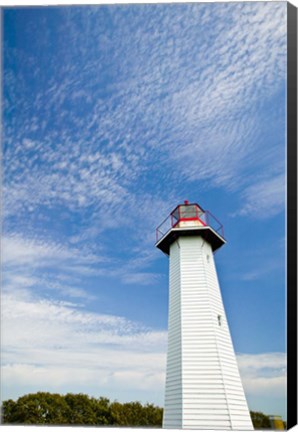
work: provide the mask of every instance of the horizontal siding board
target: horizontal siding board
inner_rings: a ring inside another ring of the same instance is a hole
[[[190,368],[194,369],[195,368],[196,370],[208,368],[212,366],[213,365],[217,366],[220,364],[219,361],[218,357],[210,357],[208,361],[208,355],[204,356],[203,353],[200,359],[200,363],[198,364],[197,360],[195,357],[191,356],[187,358],[185,357],[187,356],[183,356],[183,362],[184,360],[183,366],[183,370],[187,370],[187,367]],[[185,361],[187,361],[188,365],[185,365]]]
[[[183,347],[183,352],[186,353],[199,355],[202,353],[211,353],[215,352],[218,353],[218,350],[215,343],[211,341],[209,341],[203,344],[202,343],[198,344],[186,343],[184,340]]]
[[[165,403],[163,426],[169,428],[212,429],[229,429],[236,424],[243,424],[245,429],[252,429],[230,334],[218,282],[212,251],[210,245],[200,237],[179,237],[179,246],[177,241],[170,246],[170,275],[168,348],[166,382]],[[218,326],[218,315],[221,315],[222,326]],[[206,261],[208,253],[210,262]]]
[[[220,387],[224,385],[224,382],[222,376],[217,376],[208,379],[204,379],[201,377],[195,377],[192,379],[183,377],[183,381],[182,381],[184,388],[189,388],[196,387],[201,388],[203,389],[205,385],[210,385],[210,388],[213,388],[214,386],[218,386]]]
[[[233,417],[233,421],[242,422],[246,422],[247,420],[247,411],[246,413],[242,412],[243,413],[239,412],[235,413],[232,412]]]
[[[246,399],[243,397],[238,399],[232,398],[234,399],[229,398],[229,405],[231,410],[236,409],[237,409],[237,406],[239,410],[239,405],[241,406],[245,406],[246,408]]]
[[[211,414],[215,413],[223,414],[227,414],[227,406],[226,401],[224,401],[220,404],[214,405],[211,403],[202,405],[200,404],[195,404],[191,405],[187,404],[183,406],[187,411],[192,412],[203,414],[206,413]]]
[[[196,409],[190,410],[192,409],[183,409],[184,418],[197,418],[204,419],[202,418],[209,419],[220,419],[218,418],[223,419],[229,420],[230,419],[230,415],[228,410],[226,406],[221,409],[215,410],[211,409],[208,407],[204,407],[204,408],[200,410]],[[234,421],[240,423],[245,423],[251,419],[249,418],[246,413],[246,416],[238,416],[237,420]]]
[[[186,380],[196,379],[209,380],[218,379],[222,379],[222,374],[219,368],[213,370],[211,369],[198,371],[192,372],[184,371],[183,374],[183,378]]]
[[[201,421],[208,421],[212,420],[219,421],[223,421],[230,422],[230,418],[227,410],[225,414],[219,414],[213,413],[209,414],[207,413],[201,414],[191,411],[191,412],[183,410],[183,417],[185,421],[190,421],[195,420],[200,422]]]
[[[220,405],[219,403],[215,405],[212,401],[208,404],[195,404],[191,405],[183,403],[184,410],[189,411],[193,411],[199,413],[208,413],[208,415],[213,415],[211,414],[215,412],[228,414],[227,407],[226,400],[222,400],[222,402]]]
[[[223,388],[222,389],[216,388],[210,388],[206,387],[194,392],[194,390],[189,388],[185,389],[184,387],[183,390],[183,395],[187,395],[192,398],[194,394],[195,393],[197,394],[198,393],[201,395],[216,395],[221,396],[219,395],[225,396],[226,394]]]
[[[176,404],[181,403],[182,405],[182,395],[181,391],[173,394],[167,394],[167,401],[165,403],[165,407],[167,406],[171,406],[172,404]]]
[[[173,392],[180,391],[181,387],[181,383],[179,382],[174,383],[168,382],[166,382],[167,389],[167,393],[171,392],[171,391]]]
[[[181,370],[180,363],[179,359],[175,361],[177,362],[175,363],[171,362],[170,364],[168,361],[167,366],[166,376],[167,375],[172,375],[174,373],[180,374],[181,376]]]
[[[212,426],[216,426],[220,428],[226,428],[230,429],[230,421],[209,419],[207,420],[202,420],[184,419],[183,424],[183,428],[187,428],[191,426],[196,427],[200,427],[206,429],[210,428],[211,429],[215,428]]]
[[[177,429],[182,427],[182,419],[173,420],[167,419],[164,421],[163,428],[167,428],[172,429],[170,428]]]
[[[199,386],[200,391],[205,392],[206,390],[211,391],[220,391],[224,390],[224,386],[223,382],[221,383],[201,383],[203,382],[195,383],[187,383],[183,382],[182,384],[185,392],[188,391],[190,392],[196,390]]]
[[[180,359],[176,358],[178,359],[172,359],[168,360],[167,365],[167,369],[168,367],[169,371],[172,371],[176,369],[178,370],[179,369],[180,371],[181,367],[181,363]]]

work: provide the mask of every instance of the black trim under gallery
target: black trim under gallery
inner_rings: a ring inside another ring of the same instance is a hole
[[[294,427],[297,423],[297,8],[291,4],[287,2],[287,428]]]

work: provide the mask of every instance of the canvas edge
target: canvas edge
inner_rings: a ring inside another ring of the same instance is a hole
[[[297,8],[289,2],[287,4],[287,379],[287,428],[293,428],[297,423]]]

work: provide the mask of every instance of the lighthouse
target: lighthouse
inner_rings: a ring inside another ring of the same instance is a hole
[[[169,256],[169,307],[167,363],[163,428],[229,430],[252,430],[253,428],[240,376],[223,304],[213,254],[226,243],[222,225],[209,211],[205,211],[197,204],[184,201],[184,204],[178,205],[156,230],[156,247]]]

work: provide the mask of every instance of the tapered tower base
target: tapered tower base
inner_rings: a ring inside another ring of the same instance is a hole
[[[209,242],[201,236],[179,236],[169,245],[170,265],[170,287],[167,366],[164,416],[163,427],[167,428],[239,430],[252,430],[253,428],[239,373],[220,292],[213,256],[212,248]]]

